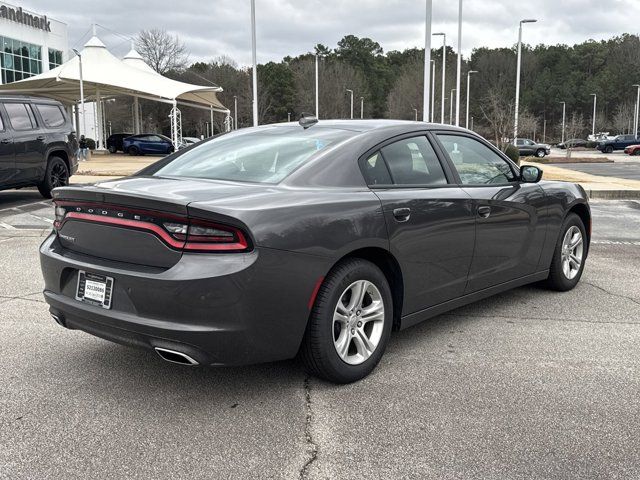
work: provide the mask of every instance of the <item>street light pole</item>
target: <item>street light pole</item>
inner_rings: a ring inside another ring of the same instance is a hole
[[[319,72],[318,55],[316,52],[315,57],[315,111],[316,119],[319,119]]]
[[[353,90],[349,89],[346,89],[346,91],[350,93],[350,118],[353,119]]]
[[[467,93],[466,104],[466,119],[465,128],[469,129],[469,122],[470,114],[469,116],[470,100],[470,78],[471,74],[473,74],[478,73],[478,72],[474,70],[470,70],[467,75],[467,88],[466,95]]]
[[[453,125],[453,102],[454,98],[453,97],[455,91],[456,93],[456,89],[454,88],[455,89],[451,89],[450,98],[450,109],[449,124]]]
[[[597,98],[597,94],[595,93],[589,94],[594,97],[593,110],[592,129],[592,135],[595,136],[596,113]]]
[[[430,121],[434,123],[434,116],[435,94],[435,60],[431,60],[432,69],[431,84],[431,108]]]
[[[253,114],[253,127],[258,126],[258,120],[257,75],[257,69],[256,46],[256,33],[255,10],[255,0],[251,0],[251,17],[252,39],[252,61],[253,69],[252,76],[253,86],[252,84],[253,94],[252,106]]]
[[[234,129],[238,130],[237,119],[237,96],[233,95],[234,101]]]
[[[462,39],[461,41],[462,33],[462,10],[463,0],[459,0],[458,25],[457,53],[457,64],[456,87],[456,107],[455,122],[455,126],[459,126],[460,111],[461,77],[461,49]]]
[[[565,122],[566,106],[566,102],[563,101],[558,103],[560,103],[563,105],[562,114],[562,127],[561,142],[564,143],[565,139]]]
[[[80,91],[81,110],[82,116],[82,130],[81,134],[86,136],[86,114],[85,110],[84,89],[83,81],[82,60],[82,56],[78,50],[72,49],[77,56],[79,60],[79,69]]]
[[[418,112],[417,108],[413,108],[413,109],[415,113],[415,120],[417,123],[418,119]]]
[[[441,98],[441,123],[444,124],[445,122],[445,95],[446,65],[446,34],[441,32],[432,34],[436,36],[443,36],[442,59],[442,89]]]
[[[423,121],[428,123],[429,119],[430,104],[429,86],[431,74],[431,35],[432,13],[432,0],[426,0],[425,36],[425,47],[423,81],[424,81],[423,88]]]
[[[515,108],[514,129],[514,133],[513,144],[516,145],[516,141],[518,133],[519,102],[520,87],[521,65],[521,54],[522,32],[522,27],[523,23],[533,23],[538,21],[535,19],[524,19],[519,22],[519,29],[517,51],[517,63],[516,86]]]
[[[365,118],[363,116],[364,98],[365,97],[360,97],[361,102],[360,103],[360,117],[361,119]]]
[[[637,140],[638,136],[638,125],[639,121],[640,105],[640,86],[639,84],[635,84],[632,86],[637,88],[637,97],[634,115],[634,136]]]

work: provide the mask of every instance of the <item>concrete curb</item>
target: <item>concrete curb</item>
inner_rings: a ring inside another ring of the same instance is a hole
[[[640,190],[585,190],[589,198],[589,199],[600,200],[640,200]]]

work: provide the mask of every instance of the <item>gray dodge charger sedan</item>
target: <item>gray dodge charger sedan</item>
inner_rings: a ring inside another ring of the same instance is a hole
[[[213,138],[172,154],[131,177],[84,186],[54,189],[55,228],[39,249],[45,284],[44,295],[54,319],[65,328],[76,329],[116,342],[155,350],[165,360],[182,364],[237,365],[300,357],[311,373],[340,384],[357,380],[371,372],[382,356],[393,330],[403,329],[448,310],[530,282],[544,282],[552,289],[563,291],[573,288],[581,278],[589,246],[592,219],[585,190],[571,183],[543,181],[538,167],[518,167],[488,142],[470,131],[443,125],[398,121],[319,121],[305,116],[300,122],[243,129]]]

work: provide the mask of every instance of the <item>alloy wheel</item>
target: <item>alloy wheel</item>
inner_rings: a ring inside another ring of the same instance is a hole
[[[363,363],[374,353],[382,337],[385,315],[385,305],[380,291],[372,282],[365,280],[358,280],[347,287],[341,295],[334,312],[332,325],[334,345],[339,357],[346,363],[352,365],[358,365]]]
[[[562,250],[561,259],[562,271],[566,278],[570,280],[574,279],[580,270],[583,261],[584,245],[582,234],[579,228],[574,225],[569,228],[566,232],[562,244]]]
[[[50,176],[50,184],[52,189],[54,188],[68,185],[69,176],[66,166],[59,162],[55,163],[51,169]]]

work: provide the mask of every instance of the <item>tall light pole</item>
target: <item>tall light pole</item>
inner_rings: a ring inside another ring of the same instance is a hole
[[[423,90],[423,122],[429,122],[430,101],[429,88],[431,73],[431,35],[432,13],[432,0],[426,0],[425,34],[425,47],[423,81],[424,79]]]
[[[360,117],[361,119],[365,118],[363,116],[364,101],[364,97],[360,97]]]
[[[453,96],[455,91],[456,93],[456,89],[454,88],[455,89],[451,89],[450,98],[450,111],[449,122],[452,126],[453,124],[453,104],[454,99]]]
[[[253,112],[253,127],[258,126],[258,114],[257,81],[257,69],[256,46],[256,34],[255,11],[255,0],[251,0],[251,17],[252,39],[252,61],[253,69],[252,76],[253,86],[252,84],[253,92],[252,108]]]
[[[234,129],[238,130],[237,117],[237,107],[238,105],[237,100],[237,96],[233,95],[234,101]]]
[[[595,136],[596,113],[597,97],[597,93],[593,93],[589,95],[594,97],[593,108],[592,130],[592,135]]]
[[[513,144],[516,145],[516,141],[518,133],[519,102],[520,86],[521,64],[521,54],[522,32],[522,27],[523,23],[533,23],[538,21],[535,19],[524,19],[519,22],[519,30],[517,50],[517,63],[516,86],[515,109],[514,128],[514,133]]]
[[[435,94],[435,60],[431,60],[432,69],[431,84],[431,108],[430,121],[434,123],[434,116]]]
[[[433,33],[432,35],[437,36],[443,36],[442,59],[442,82],[441,105],[441,123],[444,124],[445,122],[445,91],[446,69],[446,34],[441,32],[437,33]]]
[[[457,64],[456,87],[456,107],[455,122],[455,126],[459,126],[460,111],[461,77],[461,47],[462,39],[461,41],[462,33],[462,10],[463,0],[459,0],[458,23],[457,55]]]
[[[319,68],[318,55],[316,52],[315,57],[315,113],[316,119],[319,119]]]
[[[470,100],[470,78],[471,74],[473,74],[478,73],[478,72],[474,70],[469,70],[467,76],[467,88],[466,95],[467,93],[466,104],[466,119],[465,128],[469,129],[469,120],[470,114],[469,116]]]
[[[634,137],[638,138],[638,128],[640,109],[640,86],[639,84],[635,84],[632,86],[637,88],[637,97],[634,114]]]
[[[346,89],[346,91],[350,93],[350,118],[353,119],[353,111],[354,113],[353,104],[353,90],[349,89]]]
[[[561,142],[564,143],[565,139],[565,128],[566,108],[566,102],[562,101],[563,102],[558,102],[563,105],[562,112],[562,127]]]
[[[86,116],[85,111],[84,88],[83,82],[82,59],[82,55],[75,49],[72,50],[77,56],[79,60],[79,69],[80,91],[80,98],[81,104],[82,122],[83,126],[81,134],[86,136]]]

